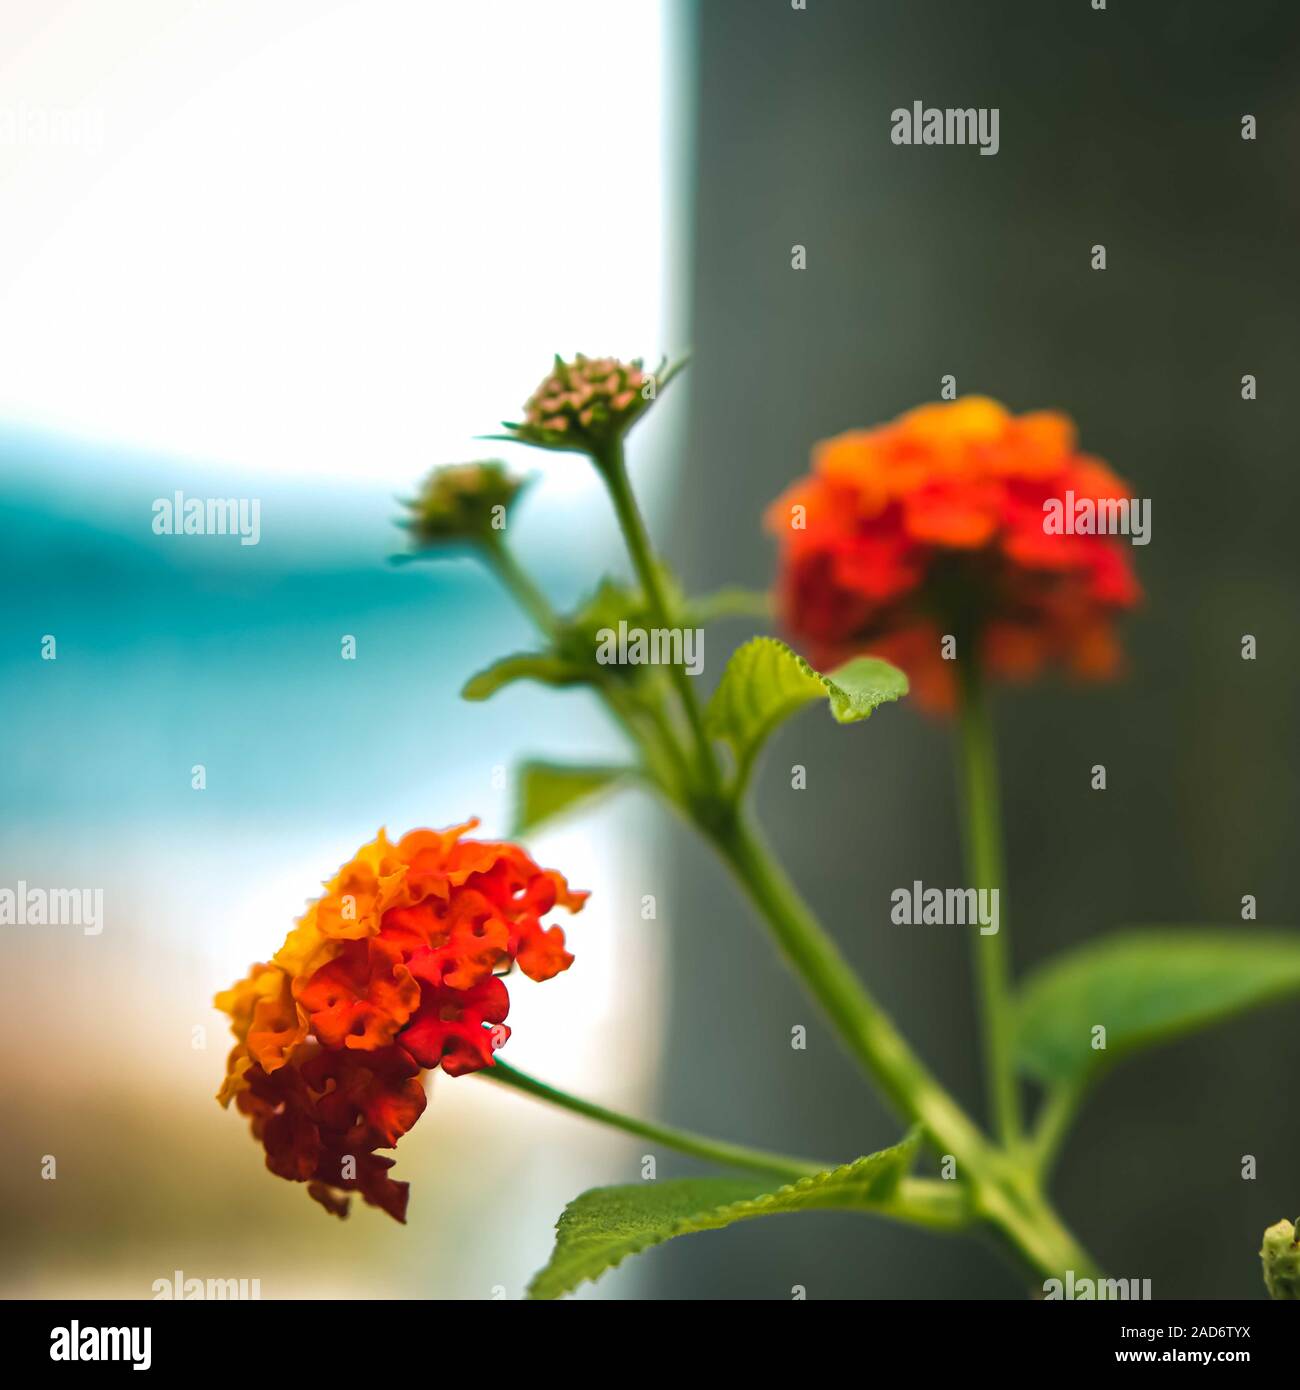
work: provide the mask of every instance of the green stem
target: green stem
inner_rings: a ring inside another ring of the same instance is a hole
[[[968,1192],[956,1182],[907,1177],[902,1179],[880,1214],[941,1232],[953,1232],[968,1228],[973,1220]]]
[[[753,1171],[793,1181],[816,1174],[831,1166],[713,1140],[694,1133],[641,1120],[582,1099],[532,1078],[497,1059],[493,1065],[478,1074],[590,1119],[633,1135],[719,1165]]]
[[[969,1199],[970,1213],[988,1222],[1021,1266],[1038,1279],[1060,1277],[1070,1268],[1080,1277],[1097,1277],[1096,1264],[1063,1224],[1018,1158],[993,1146],[915,1054],[827,936],[743,813],[720,826],[697,825],[715,844],[749,897],[767,922],[788,960],[811,994],[829,1016],[847,1047],[873,1078],[899,1115],[925,1129],[936,1151],[954,1155],[969,1198],[941,1197],[945,1210],[940,1219],[957,1225],[956,1202]]]
[[[498,532],[488,532],[481,548],[485,561],[501,583],[530,617],[544,636],[552,639],[558,630],[559,619],[549,600],[520,565]]]
[[[675,616],[670,611],[647,529],[629,481],[621,440],[614,440],[594,461],[605,482],[655,627],[669,628],[675,625]],[[669,673],[691,730],[699,765],[710,788],[720,785],[720,771],[714,750],[705,729],[702,710],[684,666],[670,663]]]
[[[1014,1070],[1010,978],[998,783],[992,729],[977,657],[969,657],[961,668],[960,723],[958,744],[961,799],[964,816],[964,843],[970,887],[998,893],[998,931],[973,937],[988,1095],[1001,1141],[1010,1149],[1019,1145],[1022,1136],[1018,1089]]]
[[[993,1230],[996,1240],[1022,1269],[1031,1283],[1031,1291],[1039,1292],[1038,1281],[1053,1278],[1064,1279],[1067,1271],[1072,1271],[1077,1278],[1099,1279],[1101,1271],[1095,1260],[1079,1243],[1029,1177],[1022,1174],[1018,1180],[983,1186],[976,1189],[976,1209]]]
[[[640,1138],[644,1138],[720,1166],[746,1170],[792,1182],[835,1167],[712,1140],[701,1135],[643,1121],[592,1103],[539,1081],[497,1059],[493,1067],[477,1074],[559,1107]],[[953,1232],[968,1227],[972,1218],[968,1194],[955,1183],[909,1177],[902,1179],[886,1204],[874,1210],[879,1215],[942,1232]]]
[[[612,677],[599,683],[609,711],[633,743],[641,749],[654,780],[674,797],[686,779],[686,764],[681,750],[657,707],[638,705],[623,695]],[[499,533],[488,533],[481,546],[484,561],[508,593],[512,596],[545,638],[553,642],[560,631],[561,619],[544,594],[522,567]],[[647,727],[643,730],[637,726],[643,722]]]
[[[678,804],[691,785],[691,771],[687,756],[660,699],[653,695],[636,701],[637,712],[647,726],[647,736],[643,741],[643,747],[655,749],[657,757],[662,761],[666,760],[667,768],[659,774],[660,785],[673,803]],[[612,677],[604,684],[607,690],[615,688],[615,682]]]
[[[1050,1171],[1052,1163],[1076,1114],[1080,1097],[1076,1087],[1058,1086],[1049,1092],[1041,1106],[1031,1144],[1031,1157],[1040,1180],[1045,1180]]]
[[[771,928],[780,947],[814,999],[824,1008],[847,1048],[876,1081],[894,1108],[907,1120],[922,1125],[939,1151],[972,1155],[985,1152],[988,1144],[977,1128],[920,1061],[818,923],[745,814],[741,812],[718,826],[700,825],[700,831],[711,838],[748,896]]]

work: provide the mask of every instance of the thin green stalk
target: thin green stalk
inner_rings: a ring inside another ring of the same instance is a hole
[[[659,773],[659,783],[671,802],[678,803],[690,787],[691,773],[687,755],[671,722],[666,715],[662,702],[656,698],[637,700],[636,711],[649,727],[647,731],[654,738],[645,740],[643,746],[655,749],[659,757],[666,758],[672,770]],[[614,678],[610,678],[602,686],[608,698],[616,688]]]
[[[582,1099],[532,1078],[497,1059],[494,1065],[477,1074],[603,1124],[721,1166],[744,1169],[795,1181],[834,1166],[767,1152],[711,1139],[694,1133],[641,1120]]]
[[[827,936],[742,811],[726,828],[699,827],[715,844],[769,927],[805,986],[829,1016],[851,1053],[859,1060],[900,1115],[924,1128],[938,1152],[952,1154],[969,1190],[972,1212],[993,1226],[1021,1264],[1039,1277],[1059,1277],[1069,1268],[1080,1276],[1096,1277],[1096,1264],[1074,1239],[1018,1159],[994,1147],[921,1062]]]
[[[652,620],[657,627],[668,628],[674,625],[647,529],[629,481],[621,440],[614,440],[594,462],[606,484],[637,575],[649,607]],[[689,676],[683,666],[672,664],[667,668],[691,730],[699,764],[709,787],[716,788],[720,782],[720,771],[713,747],[705,729],[702,710]]]
[[[670,793],[674,795],[687,779],[687,766],[682,751],[658,708],[637,706],[625,698],[612,678],[601,682],[600,688],[610,712],[629,738],[643,753],[652,776]],[[489,532],[482,545],[483,559],[497,579],[546,638],[553,642],[560,630],[561,619],[544,594],[518,562],[500,534]],[[643,731],[636,726],[641,719],[648,727]]]
[[[781,948],[810,993],[827,1013],[846,1046],[878,1084],[888,1100],[906,1121],[922,1124],[939,1151],[975,1155],[988,1148],[984,1137],[913,1052],[807,907],[743,811],[719,827],[700,826],[701,831],[712,838],[740,884],[770,926]]]
[[[1077,1111],[1080,1098],[1078,1088],[1060,1085],[1049,1092],[1042,1103],[1030,1145],[1032,1160],[1040,1181],[1045,1180]]]
[[[992,1229],[997,1241],[1024,1271],[1036,1292],[1038,1280],[1063,1277],[1071,1270],[1077,1278],[1100,1278],[1101,1270],[1091,1255],[1079,1243],[1029,1176],[1022,1174],[1020,1180],[979,1186],[975,1192],[976,1209]]]
[[[1004,1226],[991,1222],[972,1228],[987,1247],[1002,1258],[1022,1280],[1030,1299],[1041,1299],[1045,1296],[1047,1279],[1059,1279],[1064,1282],[1072,1270],[1076,1280],[1085,1278],[1097,1280],[1105,1276],[1103,1272],[1065,1227],[1056,1222],[1056,1229],[1048,1233],[1026,1218],[1021,1219],[1021,1229],[1014,1235]]]
[[[488,532],[483,542],[482,549],[485,561],[502,584],[533,621],[545,637],[553,638],[558,630],[559,618],[545,595],[521,566],[498,532]]]
[[[971,1226],[972,1214],[968,1192],[955,1182],[921,1178],[904,1177],[890,1198],[888,1207],[880,1213],[939,1232],[955,1232]]]
[[[969,657],[962,667],[958,747],[960,796],[964,819],[964,846],[970,887],[999,894],[998,931],[973,936],[987,1088],[999,1138],[1010,1149],[1021,1143],[1022,1129],[1013,1054],[1011,996],[998,781],[992,728],[977,658]]]
[[[792,1182],[836,1167],[713,1140],[701,1135],[643,1121],[574,1096],[516,1070],[498,1059],[493,1067],[478,1074],[546,1102],[640,1138],[644,1138],[720,1166],[746,1170]],[[953,1232],[967,1227],[972,1219],[968,1195],[958,1185],[935,1180],[903,1177],[885,1205],[876,1210],[879,1215],[942,1232]]]

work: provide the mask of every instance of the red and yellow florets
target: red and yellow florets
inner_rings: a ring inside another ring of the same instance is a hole
[[[767,523],[781,545],[778,602],[785,627],[817,664],[830,665],[867,650],[903,666],[921,705],[941,711],[953,703],[953,665],[940,654],[943,635],[960,629],[977,644],[985,669],[1002,678],[1027,677],[1054,663],[1081,677],[1106,678],[1120,665],[1114,618],[1137,603],[1140,593],[1124,541],[1112,535],[1050,534],[1044,524],[1045,503],[1073,497],[1094,502],[1127,499],[1130,491],[1101,461],[1078,451],[1070,419],[1049,410],[1015,416],[991,399],[975,396],[920,407],[883,426],[841,434],[814,447],[811,474],[799,480],[769,508]]]
[[[576,913],[588,895],[570,890],[561,874],[540,868],[515,844],[464,839],[477,820],[445,831],[416,830],[392,844],[383,831],[340,870],[292,931],[271,963],[255,964],[247,977],[215,999],[229,1016],[236,1041],[218,1100],[248,1115],[272,1173],[308,1184],[309,1193],[330,1211],[344,1216],[352,1191],[404,1221],[409,1187],[388,1177],[393,1160],[374,1151],[393,1147],[426,1108],[421,1070],[440,1067],[454,1077],[493,1065],[493,1051],[507,1040],[508,991],[501,976],[516,966],[533,981],[548,980],[572,964],[562,929],[541,922],[557,905]]]

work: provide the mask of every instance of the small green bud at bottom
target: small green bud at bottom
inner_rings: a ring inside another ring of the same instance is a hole
[[[1300,1300],[1300,1245],[1297,1241],[1297,1225],[1285,1219],[1266,1229],[1260,1254],[1263,1265],[1264,1282],[1272,1299],[1293,1301]]]
[[[434,469],[423,482],[418,497],[405,503],[410,515],[399,523],[411,532],[417,548],[425,549],[455,541],[479,541],[504,528],[507,513],[525,481],[511,475],[500,461],[487,460],[469,463],[443,465]]]

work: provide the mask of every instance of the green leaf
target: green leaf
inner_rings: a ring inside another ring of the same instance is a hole
[[[461,691],[463,698],[474,701],[486,700],[504,686],[524,678],[555,687],[595,684],[611,678],[633,684],[644,676],[644,666],[603,666],[596,660],[603,630],[615,630],[622,619],[632,626],[649,624],[644,612],[645,601],[639,593],[607,577],[575,611],[560,622],[553,646],[544,651],[509,655],[470,678]]]
[[[616,628],[620,620],[625,620],[630,627],[637,626],[651,627],[657,625],[642,590],[606,576],[563,622],[563,629],[578,645],[589,660],[598,640],[597,634],[601,629]],[[670,616],[675,619],[682,609],[683,599],[676,577],[660,560],[654,560],[654,565]]]
[[[559,654],[550,652],[516,654],[501,659],[469,679],[461,690],[462,697],[471,701],[484,701],[505,686],[519,680],[529,679],[553,686],[562,686],[580,683],[588,678],[587,672]]]
[[[920,1136],[912,1134],[897,1145],[843,1166],[776,1188],[762,1177],[698,1178],[592,1189],[568,1204],[558,1222],[556,1244],[548,1265],[533,1278],[527,1294],[534,1299],[552,1299],[573,1291],[585,1280],[594,1280],[629,1256],[678,1236],[726,1227],[744,1219],[816,1209],[834,1209],[867,1212],[887,1210],[895,1189],[914,1159]]]
[[[1177,1037],[1260,1004],[1300,993],[1300,934],[1205,928],[1155,928],[1121,932],[1046,965],[1026,981],[1017,998],[1015,1025],[1018,1062],[1023,1070],[1045,1083],[1079,1086],[1107,1066],[1139,1048]],[[1093,1050],[1093,1028],[1105,1026],[1106,1050]]]
[[[826,676],[819,677],[826,685],[834,718],[841,723],[852,723],[866,718],[883,703],[895,701],[908,693],[909,686],[907,677],[901,670],[884,659],[864,656],[852,659]]]
[[[552,646],[544,651],[509,655],[470,678],[461,691],[463,698],[474,701],[486,700],[505,685],[527,678],[555,687],[599,684],[613,680],[634,687],[645,680],[651,668],[637,664],[603,665],[597,659],[604,633],[617,630],[620,621],[626,621],[629,627],[653,627],[642,593],[607,577],[572,613],[560,621]],[[679,602],[675,581],[660,567],[661,581],[672,605]]]
[[[518,773],[518,798],[512,834],[522,834],[570,810],[577,804],[612,789],[619,780],[635,775],[635,769],[624,766],[569,766],[531,760],[521,766]]]
[[[654,626],[641,592],[612,579],[604,578],[590,596],[582,601],[574,611],[562,620],[556,640],[556,651],[571,664],[586,671],[589,679],[595,681],[614,680],[631,684],[637,684],[646,674],[646,667],[630,664],[601,664],[596,657],[609,632],[617,632],[620,621],[625,621],[629,628]]]
[[[813,700],[829,699],[833,716],[841,724],[867,718],[881,703],[898,699],[908,691],[907,676],[886,661],[870,657],[855,658],[828,676],[819,673],[781,641],[767,637],[756,637],[735,650],[706,711],[706,727],[711,735],[730,744],[736,756],[738,776],[742,782],[757,753],[776,726]]]

